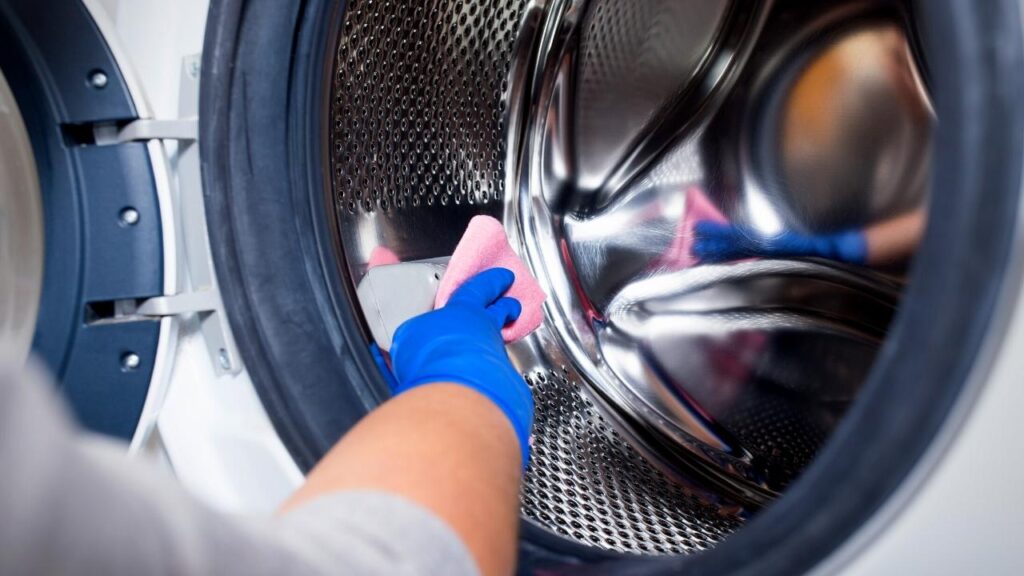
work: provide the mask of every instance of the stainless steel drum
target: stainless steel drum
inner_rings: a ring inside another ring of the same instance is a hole
[[[476,2],[352,0],[346,10],[334,60],[330,140],[331,191],[349,280],[358,284],[375,249],[386,247],[404,261],[450,254],[470,217],[483,212],[503,219],[510,238],[549,294],[544,326],[509,351],[537,396],[532,459],[523,491],[523,517],[563,537],[600,548],[643,553],[687,553],[711,547],[786,489],[814,457],[858,392],[900,303],[906,268],[925,226],[929,137],[934,118],[910,8],[892,1],[770,2],[569,0]],[[787,231],[818,235],[853,229],[869,235],[869,266],[816,258],[764,258],[695,266],[670,257],[688,233],[685,222],[698,193],[732,222],[767,236]]]

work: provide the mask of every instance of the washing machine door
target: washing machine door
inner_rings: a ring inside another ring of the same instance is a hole
[[[4,353],[23,359],[29,349],[51,369],[80,421],[92,430],[126,439],[133,439],[151,392],[150,382],[171,326],[161,318],[138,313],[136,304],[172,292],[175,279],[173,252],[173,228],[163,221],[168,192],[163,155],[151,137],[137,130],[151,116],[138,88],[122,68],[95,3],[4,0],[0,5],[0,69],[2,73],[3,121],[2,250],[3,316],[0,330]]]
[[[42,238],[42,211],[39,195],[39,185],[30,143],[14,97],[5,78],[0,74],[0,145],[4,147],[0,154],[0,217],[4,225],[0,226],[0,270],[4,271],[0,293],[0,353],[6,362],[19,362],[27,355],[31,343],[42,280],[43,255]]]

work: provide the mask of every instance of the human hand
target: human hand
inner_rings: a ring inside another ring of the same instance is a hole
[[[501,334],[502,327],[518,318],[522,307],[517,300],[502,296],[514,282],[514,273],[504,268],[491,268],[469,279],[452,295],[445,306],[406,321],[395,332],[390,353],[395,379],[393,393],[397,395],[416,387],[433,383],[457,383],[476,390],[494,402],[509,419],[519,440],[525,469],[529,454],[529,436],[533,418],[533,398],[528,386],[509,360]]]

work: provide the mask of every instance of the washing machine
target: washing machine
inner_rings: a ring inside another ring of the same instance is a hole
[[[1019,1],[804,0],[494,0],[490,2],[365,0],[1,0],[0,5],[0,336],[5,356],[36,355],[55,373],[61,391],[84,428],[125,440],[131,455],[160,462],[199,498],[227,512],[270,514],[344,431],[389,395],[368,348],[372,337],[355,289],[375,262],[449,256],[473,215],[495,216],[547,294],[542,327],[507,350],[535,394],[534,453],[521,490],[520,573],[690,574],[1019,574],[1023,569],[1024,457],[1013,447],[1024,397],[1021,168],[1024,163],[1024,17]],[[745,253],[717,260],[693,258],[698,221],[726,223],[746,239],[790,237],[818,243],[856,232],[867,244],[859,259],[840,251]]]

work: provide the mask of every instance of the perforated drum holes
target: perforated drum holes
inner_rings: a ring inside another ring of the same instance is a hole
[[[440,0],[430,2],[370,1],[349,2],[336,57],[331,132],[331,162],[337,208],[352,213],[422,206],[486,203],[499,200],[504,194],[504,127],[502,119],[506,108],[507,77],[518,26],[526,2],[463,2]]]
[[[567,374],[552,371],[527,374],[526,378],[534,394],[536,411],[531,462],[524,481],[522,507],[524,516],[564,536],[586,544],[619,551],[652,554],[690,553],[710,548],[740,526],[741,521],[692,496],[651,465],[610,426]]]

